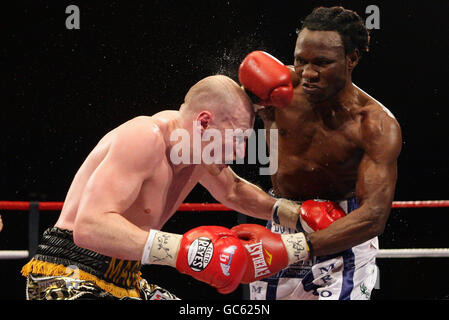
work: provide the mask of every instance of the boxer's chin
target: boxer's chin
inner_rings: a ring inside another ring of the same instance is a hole
[[[211,164],[213,165],[208,165],[207,168],[208,172],[212,175],[217,176],[221,173],[221,171],[227,167],[229,166],[226,164]]]

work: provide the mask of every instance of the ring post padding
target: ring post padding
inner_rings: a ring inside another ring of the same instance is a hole
[[[30,202],[28,222],[28,244],[29,258],[33,257],[35,254],[37,249],[39,238],[39,203],[37,202]]]

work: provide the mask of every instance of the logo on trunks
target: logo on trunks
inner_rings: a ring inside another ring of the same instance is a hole
[[[229,276],[230,274],[229,272],[231,264],[232,259],[236,249],[238,248],[235,246],[231,246],[227,248],[226,248],[220,256],[219,258],[221,262],[220,263],[221,268],[223,273],[225,276]]]
[[[253,244],[249,244],[245,245],[252,259],[255,273],[255,278],[256,278],[270,274],[271,272],[269,269],[268,265],[271,265],[272,259],[272,255],[265,249],[265,255],[262,244],[262,240],[258,242]]]
[[[194,240],[190,246],[188,252],[188,263],[190,267],[193,271],[199,272],[205,269],[209,263],[213,255],[214,248],[212,242],[209,238],[201,237]]]

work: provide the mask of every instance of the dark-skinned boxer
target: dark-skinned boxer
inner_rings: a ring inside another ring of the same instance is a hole
[[[233,229],[251,249],[259,242],[271,244],[261,248],[266,262],[278,259],[289,267],[268,278],[253,277],[250,289],[251,299],[369,299],[375,283],[377,270],[375,260],[378,247],[377,236],[382,233],[387,221],[394,195],[397,176],[397,161],[401,148],[401,130],[395,118],[387,108],[352,83],[352,73],[363,52],[367,51],[370,38],[361,18],[354,12],[340,7],[315,9],[304,21],[298,36],[294,53],[294,66],[288,67],[267,53],[258,51],[248,55],[242,63],[239,70],[240,81],[252,98],[266,129],[279,129],[278,154],[278,170],[272,177],[272,195],[298,201],[297,207],[291,210],[291,214],[280,213],[266,226],[274,232],[280,233],[284,247],[273,249],[273,236],[255,227],[241,226]],[[325,228],[308,234],[300,224],[295,223],[296,212],[302,202],[309,199],[324,199],[339,203],[347,214]],[[296,262],[286,260],[289,253],[287,237],[296,244]],[[299,258],[303,248],[311,250],[306,260]],[[308,238],[308,248],[304,245],[305,233]],[[287,203],[283,199],[278,206],[282,207]],[[269,144],[269,130],[266,140]]]

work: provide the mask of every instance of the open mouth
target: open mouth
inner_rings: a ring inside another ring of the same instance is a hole
[[[320,90],[321,89],[317,86],[312,85],[305,83],[304,82],[302,86],[304,91],[304,92],[309,93],[314,93]]]

